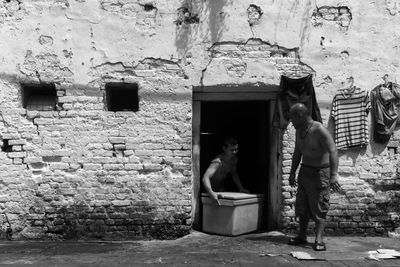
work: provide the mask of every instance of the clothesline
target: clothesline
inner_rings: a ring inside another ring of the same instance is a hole
[[[349,86],[338,90],[333,98],[331,106],[331,117],[334,122],[334,139],[338,149],[343,149],[366,146],[369,142],[368,115],[371,111],[373,134],[373,138],[375,142],[383,143],[388,141],[394,130],[400,113],[397,104],[400,103],[400,86],[394,83],[387,81],[387,75],[384,75],[385,83],[377,86],[369,92],[353,85],[354,80],[352,76],[346,79]],[[315,92],[312,80],[312,75],[300,78],[290,78],[282,75],[280,85],[281,92],[278,96],[277,103],[274,114],[273,125],[282,129],[286,128],[289,123],[289,110],[292,105],[299,102],[304,104],[310,111],[313,120],[323,122],[318,104],[316,100]]]

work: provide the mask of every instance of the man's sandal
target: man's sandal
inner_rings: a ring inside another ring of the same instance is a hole
[[[326,251],[326,247],[325,243],[321,242],[315,242],[313,248],[315,251]]]
[[[298,236],[297,236],[293,238],[290,238],[288,244],[291,245],[303,245],[308,243],[306,238],[302,238]]]

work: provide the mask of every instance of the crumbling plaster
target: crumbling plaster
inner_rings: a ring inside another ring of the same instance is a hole
[[[157,6],[157,12],[150,10],[154,19],[150,19],[143,15],[150,12],[144,10],[143,4],[136,2],[132,3],[128,2],[119,9],[107,9],[103,1],[90,0],[86,1],[65,1],[68,5],[55,4],[54,1],[28,1],[21,3],[21,8],[24,12],[23,19],[13,21],[2,28],[3,36],[8,38],[2,38],[0,44],[3,49],[3,57],[11,56],[0,68],[0,72],[8,73],[16,71],[14,66],[22,63],[27,50],[31,50],[33,55],[48,53],[52,54],[58,58],[61,64],[67,66],[74,75],[73,80],[83,84],[87,83],[94,78],[88,76],[90,69],[106,62],[123,62],[129,65],[135,65],[144,57],[164,58],[178,60],[175,51],[173,35],[175,30],[172,24],[172,16],[171,11],[175,11],[179,6],[172,6],[168,4]],[[130,11],[128,15],[120,11],[126,10],[128,7]],[[163,6],[170,9],[165,11]],[[45,37],[50,41],[43,41]]]
[[[191,28],[197,28],[196,33],[199,38],[203,37],[203,41],[209,43],[234,41],[245,42],[251,37],[258,38],[271,44],[276,44],[289,49],[298,48],[301,61],[315,69],[317,74],[315,78],[316,84],[322,84],[327,76],[331,77],[333,83],[328,87],[323,87],[323,93],[317,95],[321,100],[328,101],[346,76],[353,75],[358,85],[367,89],[380,82],[383,73],[390,73],[394,79],[398,79],[396,69],[398,65],[398,50],[397,43],[400,35],[396,32],[399,17],[390,13],[390,6],[393,14],[396,1],[375,1],[366,3],[358,1],[270,1],[241,1],[240,4],[226,1],[219,14],[223,19],[219,20],[219,29],[217,33],[201,34],[209,30],[207,23],[211,20],[209,12],[201,15],[201,25],[196,25]],[[310,19],[315,9],[322,6],[333,7],[347,7],[351,12],[352,18],[348,27],[342,27],[333,21],[324,21],[323,25],[315,27],[311,24]],[[252,4],[261,7],[263,14],[258,23],[250,27],[248,22],[247,9]],[[349,56],[344,59],[341,53],[346,50]],[[321,46],[321,37],[325,40]],[[218,37],[213,41],[212,36]],[[191,36],[193,40],[200,40]],[[214,7],[210,3],[210,8]]]

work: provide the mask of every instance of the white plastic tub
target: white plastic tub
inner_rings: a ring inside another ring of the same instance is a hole
[[[209,233],[230,236],[235,236],[256,231],[261,229],[261,225],[263,210],[264,195],[258,194],[250,194],[231,192],[217,192],[223,197],[219,199],[220,205],[219,207],[206,193],[202,193],[203,213],[203,231]]]

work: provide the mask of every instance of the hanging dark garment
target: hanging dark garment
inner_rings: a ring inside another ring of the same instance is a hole
[[[308,75],[308,76],[296,79],[290,78],[282,75],[280,82],[280,92],[278,96],[274,114],[273,125],[282,129],[284,129],[288,126],[289,122],[289,111],[292,105],[299,103],[303,103],[308,109],[314,121],[322,122],[321,114],[319,107],[317,103],[314,89],[312,81],[312,74]]]
[[[397,105],[400,99],[400,90],[399,85],[394,83],[390,83],[386,88],[384,85],[379,85],[374,88],[371,92],[372,114],[372,121],[374,142],[383,143],[388,142],[396,126],[399,116],[399,111]]]

